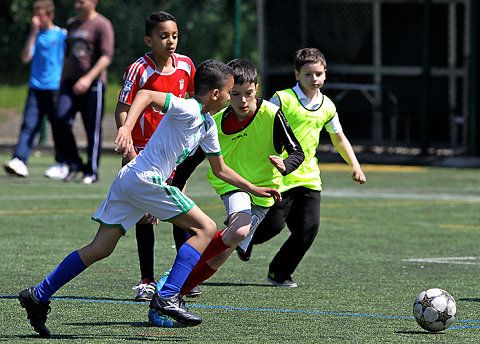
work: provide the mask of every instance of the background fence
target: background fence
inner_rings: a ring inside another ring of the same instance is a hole
[[[100,0],[97,9],[112,21],[115,31],[115,56],[109,71],[109,92],[106,100],[107,112],[104,124],[106,135],[113,136],[115,129],[112,116],[123,73],[127,66],[147,51],[143,41],[145,19],[152,11],[165,10],[176,16],[180,32],[178,52],[189,55],[196,65],[209,57],[227,61],[235,57],[247,58],[258,65],[261,76],[261,95],[268,99],[275,90],[292,86],[295,81],[293,75],[293,57],[296,50],[308,46],[318,47],[326,56],[328,64],[327,81],[323,90],[336,103],[344,129],[354,143],[360,143],[367,149],[378,147],[412,147],[416,153],[435,154],[479,155],[480,150],[476,104],[476,52],[478,6],[474,0],[335,0],[246,0],[166,1]],[[19,55],[28,32],[31,15],[31,0],[7,0],[0,3],[0,143],[10,145],[16,142],[22,115],[30,66],[19,64]],[[61,26],[74,14],[73,2],[57,1],[55,22]],[[85,137],[79,124],[77,138]]]

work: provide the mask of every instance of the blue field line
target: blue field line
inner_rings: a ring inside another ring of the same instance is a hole
[[[413,317],[399,316],[376,315],[357,313],[343,313],[335,312],[315,311],[297,310],[281,309],[259,308],[225,306],[214,306],[190,304],[189,303],[188,307],[199,308],[232,310],[258,311],[271,312],[293,313],[310,314],[330,315],[339,316],[347,316],[366,317],[375,318],[398,319],[414,319]],[[51,300],[55,301],[59,301],[63,300],[70,301],[96,302],[101,303],[131,304],[140,305],[145,305],[146,303],[131,301],[109,300],[79,298],[61,297],[52,297]],[[480,328],[480,324],[475,326],[453,326],[448,329],[463,329]],[[476,323],[480,323],[480,320],[467,320],[455,319],[456,322]],[[18,296],[6,295],[0,295],[0,299],[4,298],[7,299],[16,299]]]

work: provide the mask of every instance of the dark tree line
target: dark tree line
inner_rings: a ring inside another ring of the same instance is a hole
[[[110,76],[121,78],[126,67],[148,50],[143,41],[144,31],[144,21],[150,13],[160,10],[168,11],[176,17],[179,28],[179,45],[177,52],[187,55],[192,58],[196,66],[205,59],[214,58],[227,62],[234,57],[235,15],[235,0],[204,0],[200,1],[184,0],[165,1],[143,0],[99,0],[97,10],[111,20],[115,31],[115,56],[109,71]],[[33,0],[1,0],[0,5],[0,71],[2,76],[0,82],[26,82],[30,68],[19,63],[19,56],[29,30],[32,15],[31,8]],[[241,57],[257,63],[256,12],[256,0],[242,0],[241,5]],[[56,10],[55,24],[63,28],[67,19],[75,15],[73,0],[67,1],[55,0]]]

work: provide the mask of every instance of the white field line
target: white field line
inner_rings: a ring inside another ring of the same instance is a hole
[[[463,201],[480,202],[480,196],[447,194],[441,193],[437,194],[433,193],[409,193],[390,191],[373,190],[343,189],[341,190],[326,190],[322,191],[322,197],[328,197],[351,198],[357,197],[383,199],[403,199],[414,200],[437,201]],[[46,195],[40,195],[0,196],[0,201],[45,200],[79,199],[102,199],[106,197],[106,193],[99,193],[97,194],[92,194]],[[203,191],[197,191],[187,192],[188,197],[218,197],[218,195],[211,189]]]
[[[356,189],[344,189],[340,190],[326,190],[322,191],[322,197],[356,197],[371,198],[394,199],[423,200],[440,201],[438,200],[451,201],[463,201],[480,202],[480,196],[455,194],[435,193],[410,193],[391,191],[374,190],[370,189],[365,191]]]
[[[436,258],[420,258],[408,259],[404,259],[401,261],[410,262],[432,263],[449,264],[472,265],[480,265],[480,262],[477,261],[477,257],[438,257]]]

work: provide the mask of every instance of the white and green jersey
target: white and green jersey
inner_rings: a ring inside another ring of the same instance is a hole
[[[178,165],[200,146],[206,155],[221,155],[221,150],[218,138],[216,123],[208,113],[202,115],[202,106],[195,98],[187,99],[179,98],[169,93],[165,105],[165,115],[147,144],[144,149],[136,158],[129,162],[128,166],[140,172],[147,173],[159,177],[163,180],[167,180]]]

